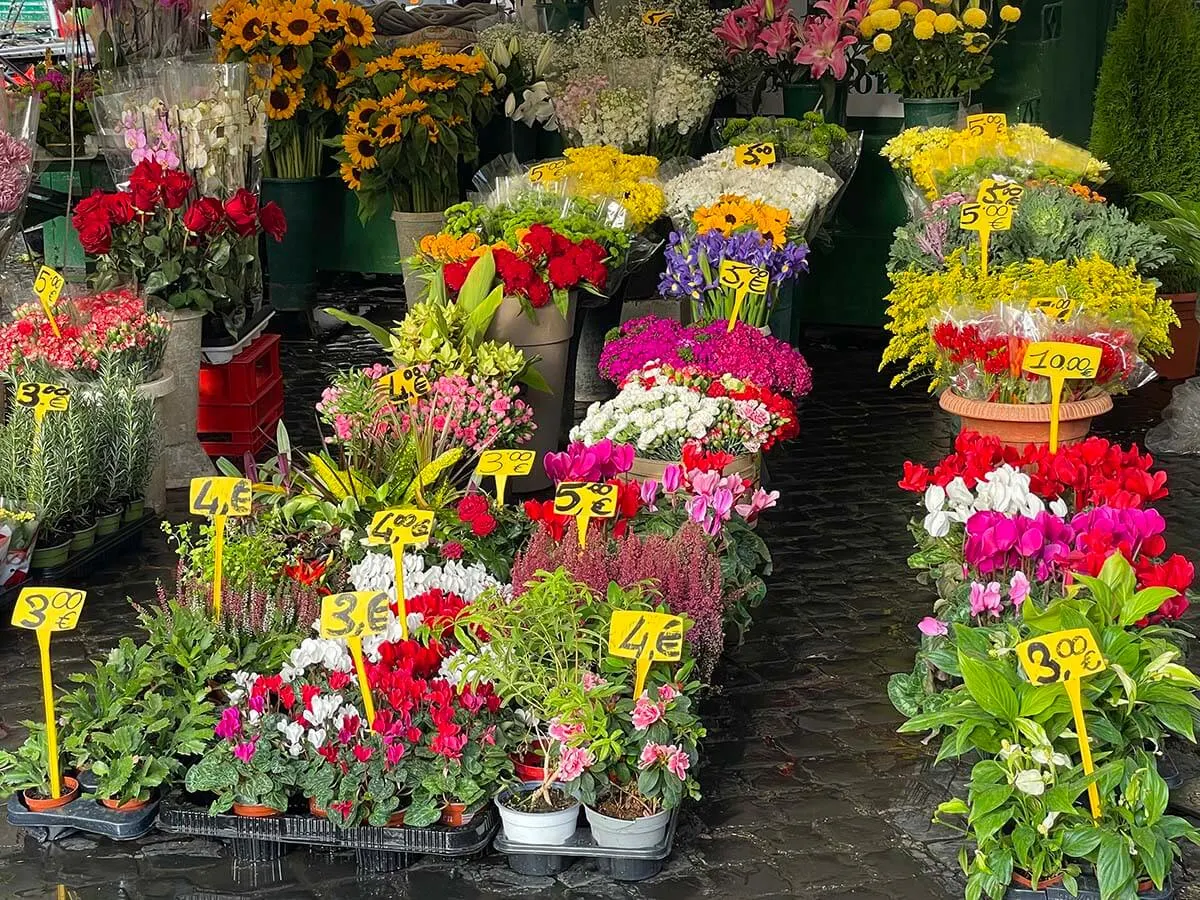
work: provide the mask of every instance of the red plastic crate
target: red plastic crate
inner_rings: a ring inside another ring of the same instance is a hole
[[[263,391],[281,376],[279,357],[280,335],[264,333],[252,342],[249,347],[228,363],[221,365],[202,363],[199,375],[199,400],[201,405],[250,404],[262,395]]]
[[[239,460],[247,451],[257,456],[274,438],[274,424],[269,429],[264,427],[251,432],[228,433],[209,435],[200,435],[200,442],[206,454],[211,457],[224,457]],[[279,406],[275,417],[277,422],[282,416],[282,406]]]
[[[256,453],[268,441],[274,437],[277,424],[282,416],[284,401],[282,378],[277,378],[251,404],[202,404],[198,407],[197,424],[198,439],[210,455],[226,455],[228,445],[234,445],[243,453],[247,448]]]

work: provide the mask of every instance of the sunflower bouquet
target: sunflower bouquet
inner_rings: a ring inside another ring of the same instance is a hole
[[[323,141],[338,128],[347,97],[343,92],[354,80],[361,60],[370,54],[374,41],[374,22],[362,8],[346,0],[221,0],[212,13],[219,34],[218,60],[248,61],[258,83],[267,89],[267,111],[270,121],[264,168],[267,176],[291,179],[319,176]]]
[[[385,197],[398,212],[439,212],[459,199],[458,169],[460,161],[473,162],[478,158],[477,126],[486,122],[493,109],[493,85],[484,71],[486,59],[480,54],[444,53],[439,42],[429,42],[398,49],[356,66],[346,89],[349,99],[346,124],[340,140],[341,149],[336,155],[344,182],[358,194],[360,215],[365,220],[376,213]]]

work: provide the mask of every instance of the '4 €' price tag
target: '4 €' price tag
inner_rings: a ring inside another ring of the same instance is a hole
[[[561,482],[558,487],[554,501],[554,510],[556,514],[575,517],[580,546],[585,544],[588,524],[592,518],[612,518],[616,515],[618,490],[616,485],[612,484],[581,482]]]
[[[434,515],[433,511],[414,508],[398,508],[376,512],[367,533],[367,543],[374,545],[390,544],[409,545],[426,543],[431,535]]]
[[[546,181],[555,181],[562,178],[569,163],[564,159],[558,159],[537,164],[531,167],[528,172],[528,177],[531,184],[536,184]]]
[[[18,406],[33,409],[36,418],[39,422],[48,411],[62,412],[68,408],[70,400],[70,390],[63,386],[44,383],[22,382],[17,385],[14,402]]]
[[[1081,680],[1105,670],[1108,666],[1089,627],[1061,631],[1022,642],[1015,648],[1022,667],[1031,683],[1039,687],[1062,683],[1071,703],[1084,772],[1091,775],[1094,768],[1082,705]],[[1088,789],[1091,810],[1094,817],[1099,818],[1101,810],[1098,790],[1093,782]]]
[[[773,165],[777,160],[776,145],[770,142],[758,142],[754,143],[736,146],[734,153],[734,161],[736,166],[756,168]]]
[[[11,622],[13,626],[36,631],[45,630],[53,632],[70,631],[76,627],[86,596],[85,591],[47,587],[29,587],[21,590],[16,602]]]
[[[683,623],[681,617],[668,614],[626,610],[614,610],[610,622],[608,646],[610,655],[637,660],[637,674],[634,693],[635,698],[641,696],[650,664],[655,661],[678,661],[681,657],[683,634]]]
[[[1024,193],[1024,187],[1014,182],[999,182],[989,178],[981,182],[975,201],[987,205],[1002,203],[1015,207],[1019,205]]]
[[[983,137],[1000,138],[1007,135],[1007,122],[1006,115],[1002,113],[981,113],[968,116],[966,120],[966,128],[974,137]]]
[[[404,367],[381,377],[379,381],[387,390],[393,401],[406,400],[413,402],[428,393],[430,386],[429,379],[418,369],[414,367]]]
[[[478,476],[491,476],[495,479],[498,503],[503,506],[507,479],[511,476],[519,477],[528,475],[532,470],[536,457],[536,452],[532,450],[488,450],[481,453],[475,472]]]
[[[190,486],[190,510],[192,514],[213,517],[238,517],[251,515],[253,492],[250,479],[230,477],[201,477],[192,479]]]

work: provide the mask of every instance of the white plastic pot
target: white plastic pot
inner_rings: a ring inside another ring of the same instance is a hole
[[[589,807],[584,807],[594,841],[601,847],[634,850],[648,849],[657,846],[664,841],[671,814],[670,810],[665,810],[650,816],[629,820],[607,816]]]
[[[515,843],[548,846],[559,846],[564,844],[575,834],[578,824],[579,803],[574,801],[567,809],[550,812],[529,813],[510,808],[504,804],[515,792],[511,790],[504,790],[496,798],[496,804],[500,814],[506,839]],[[534,790],[541,786],[541,782],[525,782],[522,787],[526,790]]]

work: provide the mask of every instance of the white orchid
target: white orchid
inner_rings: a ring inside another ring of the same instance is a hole
[[[1045,792],[1046,783],[1041,772],[1031,769],[1018,771],[1014,779],[1014,786],[1023,793],[1033,796],[1040,796]]]

